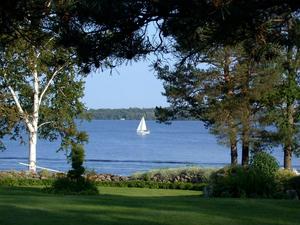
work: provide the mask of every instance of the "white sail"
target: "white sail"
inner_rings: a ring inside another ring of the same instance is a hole
[[[143,131],[147,130],[147,129],[144,117],[143,116],[138,126],[137,131]]]
[[[137,133],[142,134],[142,135],[149,134],[150,132],[147,128],[146,124],[145,119],[143,116],[137,128]]]

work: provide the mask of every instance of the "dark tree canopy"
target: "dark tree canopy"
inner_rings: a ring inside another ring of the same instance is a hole
[[[147,36],[146,27],[150,22],[156,22],[163,35],[173,37],[181,48],[190,54],[196,52],[208,45],[229,44],[250,38],[260,43],[265,43],[269,41],[278,41],[282,27],[291,14],[299,13],[299,1],[295,0],[241,0],[237,1],[229,0],[112,0],[50,0],[46,1],[40,0],[2,0],[0,8],[0,21],[1,45],[8,41],[18,33],[20,27],[26,27],[31,30],[40,27],[54,33],[60,37],[60,43],[67,47],[75,47],[83,64],[88,65],[93,65],[97,67],[110,65],[111,61],[106,60],[114,60],[131,59],[159,49]],[[37,36],[32,42],[39,41]]]
[[[198,50],[203,47],[202,44],[229,44],[250,38],[255,39],[259,42],[276,41],[286,20],[294,13],[299,13],[300,6],[299,1],[293,0],[241,0],[237,1],[229,0],[188,0],[184,1],[176,0],[157,0],[152,4],[156,7],[158,15],[163,18],[162,27],[165,36],[173,36],[181,47]],[[208,43],[199,42],[199,40],[204,40]]]
[[[17,0],[9,1],[5,0],[1,2],[0,11],[0,23],[1,43],[2,45],[7,43],[17,35],[24,34],[24,30],[33,30],[42,29],[54,35],[59,38],[57,44],[67,47],[75,47],[81,63],[87,66],[93,65],[97,68],[101,66],[110,66],[111,61],[116,61],[126,59],[130,59],[150,51],[150,44],[145,37],[145,26],[152,18],[147,15],[143,15],[146,5],[146,1],[111,0],[95,1],[90,1],[82,0],[78,1],[68,0],[63,1],[59,0],[47,1],[35,0],[27,1]],[[29,40],[34,44],[40,41],[41,36],[37,36]]]

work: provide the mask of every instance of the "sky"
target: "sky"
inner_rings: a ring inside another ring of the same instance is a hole
[[[130,64],[120,66],[112,71],[112,73],[108,70],[91,73],[86,80],[85,95],[83,99],[88,109],[109,108],[127,108],[131,107],[148,108],[159,106],[167,106],[166,98],[161,93],[163,89],[162,81],[158,80],[155,76],[155,72],[150,68],[151,60],[143,61],[128,63]]]

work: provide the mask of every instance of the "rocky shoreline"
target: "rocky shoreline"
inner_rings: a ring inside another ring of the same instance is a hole
[[[42,171],[35,173],[30,172],[26,171],[0,171],[0,180],[2,177],[9,178],[18,178],[37,179],[41,179],[39,180],[48,179],[52,179],[66,176],[66,174],[64,173],[56,173],[44,171]],[[129,177],[110,174],[88,174],[84,176],[91,180],[96,181],[118,181],[129,180]]]
[[[172,183],[177,182],[198,183],[202,183],[206,181],[206,177],[201,173],[189,173],[185,171],[185,172],[170,174],[167,175],[159,173],[160,172],[150,174],[146,173],[137,175],[127,176],[123,176],[111,174],[100,174],[92,172],[90,173],[86,173],[85,176],[88,179],[97,182],[118,182],[122,181],[141,180],[145,181],[164,182],[168,182]],[[53,179],[66,176],[66,174],[62,173],[56,173],[45,171],[40,171],[36,173],[32,173],[27,171],[0,171],[0,178],[30,179],[42,180],[49,179]]]

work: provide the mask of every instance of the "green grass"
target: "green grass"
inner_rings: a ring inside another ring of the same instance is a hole
[[[299,225],[300,217],[300,201],[276,200],[240,199],[206,199],[201,197],[199,192],[194,191],[178,190],[145,189],[133,188],[100,187],[101,196],[69,196],[46,194],[42,192],[40,188],[6,188],[0,187],[0,225],[78,225],[95,225],[99,224],[106,225],[160,225],[218,225],[216,224],[225,225],[265,225],[270,224]]]

